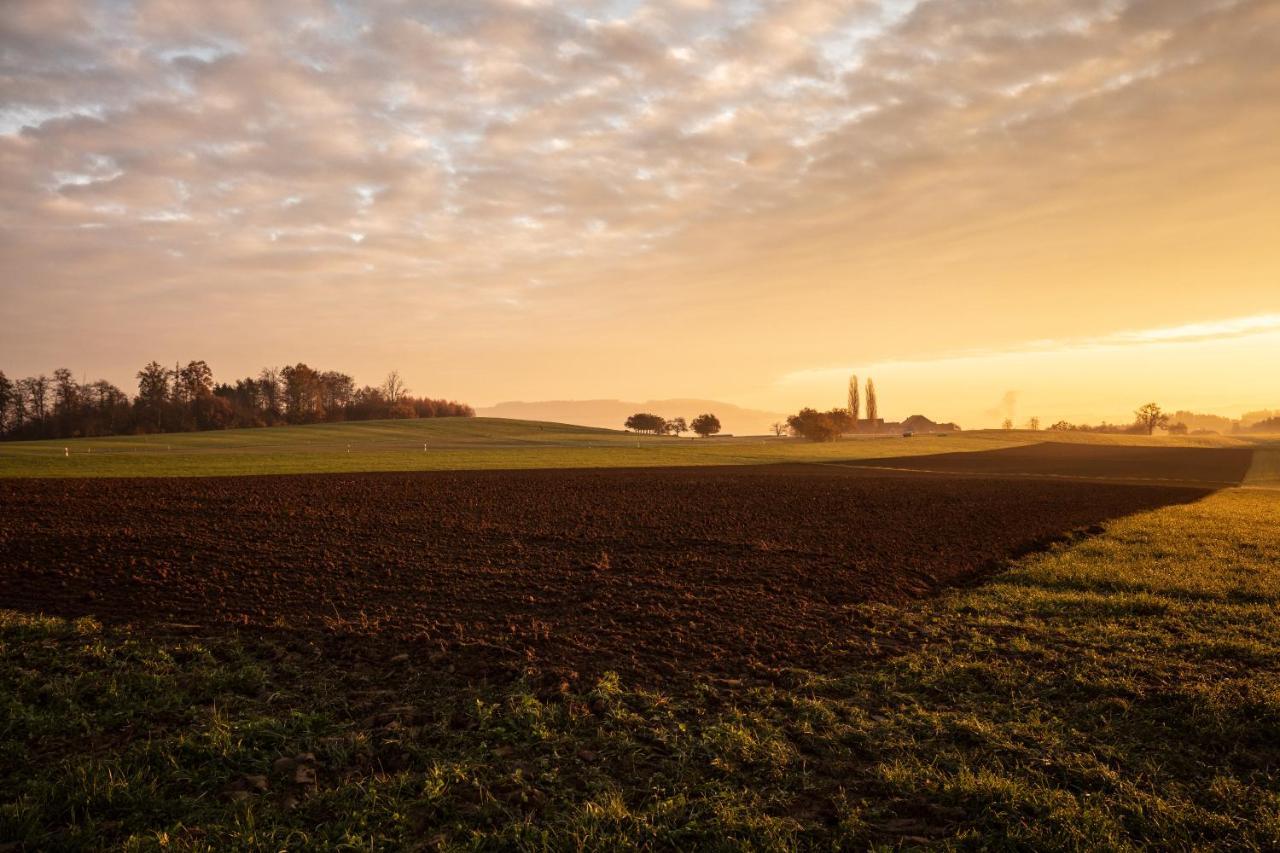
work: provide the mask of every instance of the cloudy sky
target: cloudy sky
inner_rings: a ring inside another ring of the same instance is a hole
[[[886,415],[926,414],[980,427],[1017,399],[1019,417],[1121,420],[1146,399],[1230,414],[1280,401],[1280,2],[1272,0],[868,0],[829,2],[459,0],[448,2],[5,0],[0,6],[0,362],[10,377],[65,367],[129,387],[141,363],[206,358],[221,379],[300,360],[372,383],[394,366],[417,392],[484,404],[515,399],[707,397],[778,410],[840,403],[846,372],[874,373]]]

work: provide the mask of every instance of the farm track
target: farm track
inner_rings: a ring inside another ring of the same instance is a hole
[[[734,677],[792,666],[823,670],[875,652],[871,630],[853,608],[867,602],[899,603],[981,577],[1016,555],[1119,516],[1197,499],[1211,489],[1041,480],[929,477],[791,465],[681,469],[629,469],[203,478],[0,481],[0,606],[67,616],[86,615],[157,631],[174,622],[215,630],[237,626],[405,651],[480,678],[524,672],[558,679],[613,670],[643,679],[711,673]]]

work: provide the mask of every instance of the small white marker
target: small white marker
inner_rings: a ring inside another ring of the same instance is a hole
[[[426,452],[427,450],[427,443],[424,442],[422,448],[423,446],[423,451]]]
[[[69,448],[64,447],[64,455],[65,457],[69,457]]]

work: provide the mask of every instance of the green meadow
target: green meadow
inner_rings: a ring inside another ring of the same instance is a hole
[[[759,437],[700,438],[644,435],[561,424],[489,418],[440,418],[326,424],[203,432],[0,443],[0,477],[231,476],[235,475],[491,469],[682,466],[844,461],[895,456],[995,449],[1046,440],[1091,443],[1169,446],[1228,446],[1241,441],[1227,436],[1154,437],[1013,431],[980,431],[940,435],[856,437],[820,445],[793,438]]]

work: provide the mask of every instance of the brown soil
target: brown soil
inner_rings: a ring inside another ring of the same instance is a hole
[[[1254,452],[1248,448],[1209,448],[1112,446],[1046,442],[987,451],[859,460],[858,466],[885,467],[963,474],[1044,476],[1104,480],[1136,480],[1217,486],[1241,483],[1249,468]]]
[[[0,480],[0,606],[156,628],[168,623],[296,631],[327,638],[358,636],[476,675],[524,670],[556,677],[613,670],[642,677],[694,672],[732,675],[793,665],[820,668],[866,650],[866,627],[851,607],[864,602],[900,602],[973,578],[1054,537],[1122,515],[1198,498],[1205,490],[1093,483],[905,476],[806,466],[740,468],[429,473],[187,479]]]

